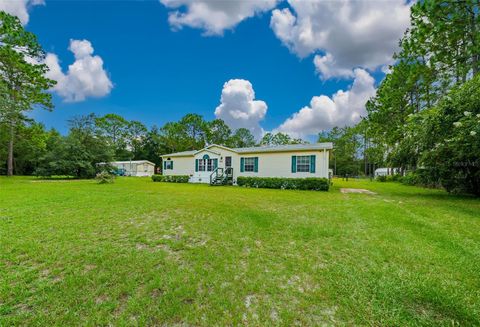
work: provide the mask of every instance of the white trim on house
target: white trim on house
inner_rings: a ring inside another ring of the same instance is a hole
[[[229,148],[221,145],[217,145],[213,144],[211,145],[209,145],[202,149],[195,152],[194,154],[196,154],[203,151],[207,151],[214,152],[208,149],[211,149],[209,148],[215,147],[225,150],[231,151],[232,149]],[[219,153],[213,152],[217,154]]]
[[[206,155],[219,168],[227,169],[227,162],[230,162],[233,172],[233,181],[236,182],[236,178],[240,176],[273,177],[299,178],[310,177],[329,177],[329,154],[333,147],[333,143],[317,143],[313,144],[303,144],[238,148],[229,148],[224,146],[212,144],[200,150],[187,151],[162,155],[162,161],[172,161],[173,169],[163,169],[163,175],[190,175],[190,182],[199,183],[209,183],[212,170],[199,171],[198,166],[199,161]],[[300,160],[302,168],[297,169],[297,156]],[[247,162],[247,169],[244,168]]]
[[[201,152],[209,152],[215,155],[221,155],[219,154],[221,153],[215,152],[211,150],[207,147],[205,148],[197,151],[193,154],[195,155]]]

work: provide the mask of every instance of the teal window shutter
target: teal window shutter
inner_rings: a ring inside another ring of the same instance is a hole
[[[244,172],[244,159],[243,156],[240,160],[240,172]]]
[[[291,168],[291,172],[294,173],[296,173],[296,156],[292,156]]]
[[[173,161],[171,161],[170,168],[172,171],[173,169]]]
[[[259,160],[258,159],[260,158],[256,157],[254,159],[254,172],[258,172],[258,162]]]
[[[213,169],[215,170],[218,166],[218,159],[213,159]]]
[[[163,164],[163,169],[166,170],[166,161],[164,161]]]
[[[195,171],[198,172],[199,166],[199,159],[196,159],[195,162]]]
[[[315,155],[311,155],[310,158],[310,173],[315,173],[316,160],[316,156]]]

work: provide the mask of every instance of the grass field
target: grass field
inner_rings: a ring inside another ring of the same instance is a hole
[[[212,325],[466,325],[480,325],[480,200],[471,198],[450,196],[440,190],[429,190],[392,183],[336,181],[330,192],[263,190],[183,184],[154,183],[144,178],[122,178],[110,185],[99,185],[92,181],[41,181],[30,178],[0,178],[0,325]],[[366,188],[379,194],[343,194],[338,191],[341,186]]]

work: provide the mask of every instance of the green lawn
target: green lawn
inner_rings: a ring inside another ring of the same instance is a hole
[[[330,192],[263,190],[201,185],[156,183],[144,178],[122,178],[110,185],[99,185],[92,181],[41,181],[30,178],[0,178],[0,326],[17,325],[290,325],[480,325],[480,200],[451,196],[441,191],[424,189],[392,183],[336,181]],[[339,186],[365,188],[379,193],[375,195],[339,193]]]

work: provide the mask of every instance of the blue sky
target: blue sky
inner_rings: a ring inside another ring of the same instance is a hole
[[[99,115],[113,112],[130,119],[139,120],[150,126],[178,119],[188,113],[199,113],[209,120],[215,118],[215,110],[221,103],[222,88],[225,94],[223,109],[216,116],[224,119],[232,128],[245,127],[258,131],[284,131],[296,136],[307,137],[333,125],[354,124],[363,111],[365,99],[374,94],[374,88],[382,78],[384,69],[405,26],[400,26],[389,34],[376,36],[379,49],[377,54],[369,44],[376,44],[372,37],[354,35],[356,27],[347,25],[332,29],[333,19],[328,29],[332,35],[329,42],[320,40],[324,10],[307,18],[304,9],[287,2],[275,2],[267,8],[247,8],[213,8],[211,12],[223,14],[215,21],[215,15],[208,13],[200,18],[188,4],[178,5],[169,0],[157,1],[47,1],[41,5],[32,5],[32,0],[23,0],[29,15],[26,28],[36,34],[45,51],[55,55],[62,71],[54,77],[59,79],[69,75],[68,69],[77,59],[69,48],[71,40],[87,40],[95,52],[86,57],[99,56],[103,62],[102,72],[96,72],[114,87],[95,85],[97,79],[93,78],[88,87],[98,87],[97,91],[87,92],[74,102],[68,94],[78,94],[79,80],[62,82],[54,94],[55,111],[51,112],[35,111],[32,115],[36,119],[63,132],[67,131],[67,120],[73,116],[94,112]],[[301,37],[301,30],[306,28],[302,21],[307,20],[321,22],[309,32],[318,34],[306,43]],[[296,18],[295,24],[279,25],[290,15]],[[224,84],[232,79],[240,79],[245,81],[234,83],[223,89]],[[392,1],[400,10],[407,6],[401,1]],[[243,110],[247,118],[237,119],[235,113]],[[248,82],[256,97],[248,99]],[[362,9],[367,18],[372,11],[372,7]],[[362,16],[354,16],[352,22],[361,22]],[[239,13],[249,16],[236,22]],[[204,1],[206,10],[210,10],[210,1]],[[337,29],[344,30],[343,34],[333,35]],[[352,43],[351,52],[346,43]],[[403,19],[398,25],[406,25]],[[273,27],[277,17],[279,23]],[[327,9],[335,12],[335,7]]]

